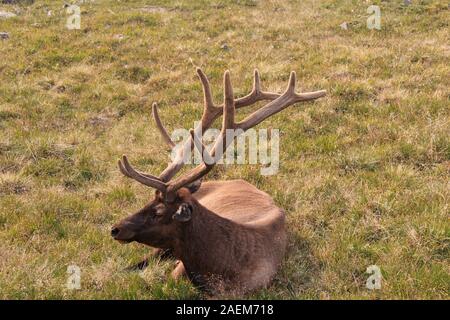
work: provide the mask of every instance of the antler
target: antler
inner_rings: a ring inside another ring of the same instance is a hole
[[[142,173],[134,169],[130,164],[126,156],[127,155],[122,155],[122,161],[118,159],[119,170],[126,176],[134,179],[143,184],[154,188],[161,191],[161,192],[165,192],[167,188],[167,185],[157,177],[147,174]]]
[[[250,128],[255,126],[272,115],[277,113],[291,105],[301,101],[313,100],[321,97],[327,94],[325,90],[318,91],[300,94],[295,93],[295,88],[296,76],[295,72],[291,72],[288,86],[285,92],[280,96],[260,109],[256,111],[240,122],[236,123],[234,119],[235,113],[235,104],[229,71],[226,71],[224,75],[224,100],[222,129],[211,151],[208,153],[194,130],[190,130],[191,136],[195,146],[199,151],[202,156],[203,162],[198,166],[185,175],[178,178],[170,182],[168,186],[168,192],[174,191],[182,187],[199,179],[208,173],[225,152],[229,145],[233,142],[235,138]],[[227,135],[228,128],[234,130],[233,135]]]
[[[158,113],[157,104],[155,101],[152,106],[152,113],[156,123],[157,127],[161,134],[164,140],[171,148],[175,147],[175,143],[171,140],[170,136],[162,124]]]
[[[195,132],[201,131],[201,135],[208,129],[209,129],[216,119],[222,115],[223,111],[223,105],[216,106],[213,101],[211,90],[208,78],[200,68],[197,68],[196,71],[202,84],[204,97],[204,111],[199,126],[195,128]],[[235,100],[235,107],[240,108],[248,106],[263,100],[273,100],[279,97],[281,95],[276,93],[263,91],[261,88],[259,71],[255,68],[254,73],[254,78],[252,91],[247,95],[241,98]],[[159,178],[163,181],[168,181],[183,167],[185,150],[192,150],[193,144],[192,138],[187,140],[183,146],[179,148],[174,159],[160,175]],[[161,124],[157,112],[156,114],[155,120],[160,131],[166,141],[164,132],[167,132]]]
[[[290,75],[289,83],[287,88],[285,92],[280,96],[276,99],[250,115],[242,121],[236,124],[235,128],[245,130],[255,126],[267,118],[298,102],[305,101],[314,100],[318,98],[322,97],[326,95],[326,90],[323,90],[312,92],[296,94],[295,92],[296,74],[293,70]]]
[[[229,145],[234,140],[232,139],[226,140],[226,130],[235,128],[234,127],[235,102],[233,96],[233,91],[231,83],[229,71],[226,71],[224,75],[224,100],[222,130],[209,154],[204,146],[196,134],[194,130],[190,130],[191,134],[191,138],[194,142],[194,144],[202,156],[203,162],[198,166],[185,175],[178,178],[170,182],[168,190],[169,192],[174,191],[201,178],[209,172],[220,158]]]
[[[119,169],[123,174],[140,182],[168,194],[199,179],[208,173],[222,156],[229,145],[238,135],[255,126],[267,118],[298,102],[313,100],[322,97],[326,94],[326,90],[297,94],[295,91],[296,73],[291,71],[288,87],[283,94],[261,91],[259,72],[255,69],[253,88],[250,94],[238,99],[234,99],[229,71],[224,72],[224,103],[219,106],[214,105],[209,81],[201,69],[197,67],[197,72],[203,87],[204,99],[204,110],[199,126],[191,130],[191,136],[177,152],[176,157],[158,177],[142,173],[132,168],[125,155],[119,163]],[[222,130],[211,151],[208,152],[197,135],[204,133],[223,112]],[[191,150],[194,146],[201,152],[203,162],[186,174],[172,181],[168,182],[183,166],[185,152]],[[268,104],[254,112],[243,120],[236,123],[234,119],[235,109],[253,104],[262,100],[272,100]],[[175,145],[162,124],[158,114],[156,103],[153,103],[152,109],[156,124],[165,141],[172,149]],[[227,136],[227,128],[236,130],[232,136]]]

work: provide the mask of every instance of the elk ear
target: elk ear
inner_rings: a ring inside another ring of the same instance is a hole
[[[190,191],[191,194],[197,192],[201,186],[202,180],[200,179],[197,180],[187,185],[186,184],[186,188]]]
[[[177,210],[172,216],[173,219],[180,222],[186,222],[190,220],[191,219],[192,211],[193,209],[191,205],[187,203],[182,203]]]

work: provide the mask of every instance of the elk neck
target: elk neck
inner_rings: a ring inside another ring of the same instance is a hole
[[[253,247],[256,240],[254,231],[249,228],[222,217],[203,206],[196,200],[194,200],[195,209],[191,220],[183,229],[179,240],[174,251],[175,256],[183,262],[187,271],[194,272],[200,272],[204,271],[213,272],[226,272],[231,261],[240,264],[247,260],[249,255],[249,249]]]

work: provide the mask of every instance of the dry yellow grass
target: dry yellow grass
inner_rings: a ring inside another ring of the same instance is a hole
[[[115,166],[116,160],[126,150],[141,169],[156,173],[164,168],[168,155],[150,118],[151,101],[158,101],[164,123],[171,129],[191,127],[201,112],[201,89],[193,66],[201,66],[211,79],[216,100],[221,99],[221,74],[230,68],[236,94],[242,96],[250,89],[253,68],[259,68],[265,89],[282,91],[291,70],[297,71],[299,86],[303,91],[327,89],[329,96],[312,104],[296,105],[259,126],[281,129],[280,171],[276,176],[262,177],[257,166],[235,166],[210,173],[209,179],[243,178],[271,194],[288,215],[289,249],[284,264],[271,286],[248,297],[264,298],[307,299],[449,298],[449,245],[450,241],[449,202],[450,151],[448,5],[441,1],[415,1],[407,7],[402,1],[352,1],[348,0],[260,1],[245,0],[197,1],[154,1],[150,8],[146,1],[104,1],[81,3],[81,30],[66,30],[67,13],[58,1],[39,1],[29,6],[0,5],[0,10],[17,11],[18,17],[0,20],[0,32],[9,32],[10,39],[0,41],[0,298],[15,299],[81,298],[144,299],[201,298],[200,294],[186,281],[176,283],[165,279],[173,264],[154,260],[143,274],[121,271],[144,256],[149,250],[137,244],[123,246],[110,239],[109,226],[143,205],[152,192],[122,177]],[[378,265],[383,273],[382,290],[368,290],[365,286],[368,265]],[[380,5],[382,17],[380,31],[366,29],[367,7],[372,4]],[[81,290],[67,290],[67,266],[73,264],[81,268]],[[338,26],[345,21],[349,25],[346,31]]]

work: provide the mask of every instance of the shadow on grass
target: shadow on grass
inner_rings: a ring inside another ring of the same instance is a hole
[[[288,240],[285,257],[279,270],[269,287],[258,291],[249,296],[250,299],[310,299],[317,298],[313,291],[313,286],[314,280],[319,272],[319,264],[312,255],[310,242],[305,238],[301,236],[292,230],[288,230],[287,233]]]

